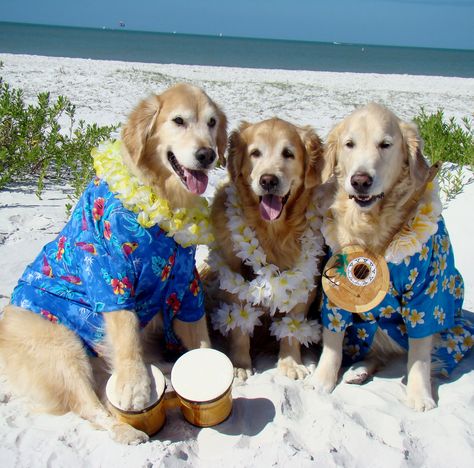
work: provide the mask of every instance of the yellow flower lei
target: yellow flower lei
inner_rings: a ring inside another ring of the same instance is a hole
[[[171,210],[168,202],[156,194],[152,187],[145,185],[135,176],[129,170],[123,161],[121,150],[122,144],[120,140],[103,142],[98,148],[94,148],[91,153],[94,160],[94,166],[97,176],[106,182],[110,189],[126,208],[137,214],[137,220],[145,229],[157,224],[171,237],[183,247],[199,244],[209,244],[214,240],[209,223],[209,206],[206,198],[200,198],[197,207],[190,209],[182,208]]]

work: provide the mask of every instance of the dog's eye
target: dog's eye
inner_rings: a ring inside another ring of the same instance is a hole
[[[286,148],[284,148],[282,152],[282,156],[286,159],[294,159],[295,157],[293,153],[290,149]]]
[[[346,147],[351,149],[355,147],[355,144],[353,140],[348,140],[345,144]]]
[[[262,153],[257,149],[253,149],[255,150],[251,151],[250,156],[253,157],[257,158],[261,156]]]
[[[211,117],[208,122],[208,127],[213,128],[216,124],[216,119],[212,117]]]
[[[182,117],[175,117],[173,120],[174,123],[179,126],[183,126],[184,125],[184,121]]]
[[[392,146],[392,143],[388,141],[382,141],[379,145],[380,148],[382,149],[386,149]]]

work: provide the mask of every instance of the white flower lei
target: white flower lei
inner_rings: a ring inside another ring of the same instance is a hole
[[[277,311],[288,313],[298,304],[306,302],[310,292],[315,286],[315,278],[319,273],[317,257],[322,254],[323,239],[319,231],[321,220],[317,213],[315,203],[311,202],[306,214],[309,224],[301,239],[301,252],[294,268],[282,271],[275,265],[267,263],[265,254],[259,243],[254,230],[245,224],[235,188],[230,184],[226,189],[227,199],[225,204],[232,244],[236,255],[252,268],[256,276],[252,281],[245,280],[242,275],[231,270],[222,259],[215,248],[211,249],[209,260],[210,268],[219,273],[220,288],[236,295],[243,302],[247,301],[253,305],[269,309],[271,316]],[[225,334],[237,326],[248,333],[252,333],[254,327],[260,323],[258,317],[264,313],[262,309],[254,308],[248,304],[230,306],[224,303],[215,313],[213,320],[214,327]],[[308,322],[302,317],[289,317],[288,320],[277,320],[273,322],[271,332],[279,339],[286,336],[295,338],[302,343],[315,342],[319,340],[319,330],[315,322]]]
[[[157,223],[171,238],[184,247],[199,244],[209,244],[214,240],[209,223],[209,208],[207,200],[199,197],[198,206],[191,209],[181,208],[172,210],[166,200],[158,196],[152,187],[143,184],[136,176],[131,173],[123,161],[121,151],[121,140],[102,143],[99,147],[92,150],[92,155],[97,176],[106,182],[110,189],[126,208],[137,214],[137,220],[142,227],[149,228]]]

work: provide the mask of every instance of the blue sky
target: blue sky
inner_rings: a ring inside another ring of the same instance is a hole
[[[125,21],[127,29],[151,31],[250,37],[372,44],[474,49],[474,0],[233,0],[74,0],[1,0],[0,21],[76,26],[117,28],[120,21]]]

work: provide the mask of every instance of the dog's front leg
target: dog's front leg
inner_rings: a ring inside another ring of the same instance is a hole
[[[278,361],[277,368],[280,373],[292,379],[304,379],[309,373],[307,368],[302,364],[301,353],[301,345],[295,338],[291,338],[286,337],[281,339],[280,344],[279,358]]]
[[[149,400],[150,394],[150,379],[143,360],[143,356],[142,345],[139,330],[139,324],[138,319],[134,311],[123,311],[107,312],[103,314],[106,326],[106,331],[107,341],[110,351],[110,358],[113,371],[116,375],[116,392],[119,404],[124,410],[138,410],[143,409]]]
[[[344,332],[336,333],[324,328],[323,331],[323,350],[316,369],[314,373],[311,377],[311,381],[315,386],[318,389],[328,393],[332,392],[336,385],[342,361],[342,355]]]
[[[409,338],[408,363],[407,370],[408,374],[407,383],[407,401],[408,405],[417,411],[427,411],[435,407],[436,404],[432,396],[431,381],[431,364],[432,336],[417,339]]]
[[[211,346],[207,325],[207,320],[205,314],[202,318],[194,322],[185,322],[176,318],[173,321],[173,327],[176,334],[180,339],[183,345],[187,350],[191,350],[201,348],[210,348]]]
[[[238,326],[230,331],[230,355],[234,368],[234,373],[235,377],[245,380],[253,374],[252,363],[250,355],[250,336],[242,331]]]

